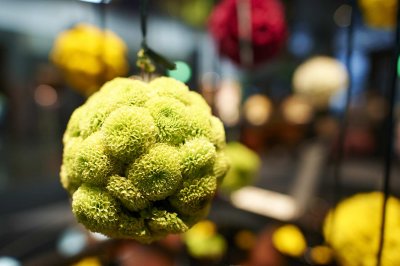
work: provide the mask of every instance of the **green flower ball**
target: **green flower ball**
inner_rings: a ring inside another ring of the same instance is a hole
[[[229,160],[231,167],[227,173],[223,172],[222,174],[224,178],[221,187],[221,191],[226,194],[230,194],[230,193],[239,189],[245,186],[251,185],[254,181],[256,176],[257,175],[261,164],[261,160],[257,153],[248,148],[242,144],[238,142],[231,142],[226,145],[225,152],[228,160]]]
[[[186,232],[194,224],[207,215],[212,200],[220,183],[228,170],[229,164],[224,152],[225,142],[225,133],[221,121],[212,115],[209,106],[199,94],[189,90],[187,86],[171,78],[161,77],[147,83],[127,78],[117,78],[108,82],[72,114],[63,138],[64,147],[63,160],[60,173],[61,183],[72,197],[72,210],[78,221],[91,231],[101,233],[110,237],[134,239],[147,244],[168,235]]]

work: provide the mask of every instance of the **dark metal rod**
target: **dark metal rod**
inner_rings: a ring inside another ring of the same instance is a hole
[[[338,146],[334,168],[334,206],[336,206],[340,200],[342,193],[342,179],[341,168],[343,163],[344,153],[344,145],[348,127],[349,119],[349,112],[351,101],[353,88],[352,83],[352,64],[351,60],[353,52],[354,26],[355,9],[354,0],[347,1],[351,7],[351,12],[349,24],[347,28],[347,37],[346,39],[347,43],[346,47],[345,64],[347,69],[348,75],[348,87],[346,93],[345,102],[345,106],[342,114],[341,115],[340,127],[337,144]]]
[[[147,23],[148,7],[147,9],[148,4],[148,0],[141,0],[140,5],[140,20],[141,24],[142,42],[142,47],[144,44],[144,46],[146,45],[147,29]]]
[[[354,0],[348,0],[348,4],[351,8],[349,20],[349,25],[346,32],[346,44],[345,65],[347,69],[348,77],[348,87],[346,92],[344,109],[340,116],[340,124],[339,133],[337,141],[337,148],[335,161],[333,167],[333,207],[330,224],[331,224],[328,234],[328,241],[333,238],[335,223],[335,209],[341,198],[342,192],[342,175],[341,170],[343,162],[344,156],[344,148],[345,138],[347,134],[348,125],[349,121],[349,112],[352,95],[353,88],[352,87],[352,64],[351,59],[353,51],[354,27],[355,9],[355,5]]]
[[[397,22],[395,30],[395,43],[392,60],[392,73],[390,86],[388,94],[389,109],[386,117],[385,124],[386,134],[385,138],[386,142],[385,149],[383,176],[383,195],[384,193],[382,212],[380,231],[380,240],[378,248],[377,257],[377,266],[380,266],[382,263],[382,254],[384,246],[385,235],[385,231],[386,213],[387,203],[390,193],[391,174],[392,158],[392,151],[394,132],[394,112],[396,100],[396,93],[398,77],[397,76],[397,66],[398,58],[400,51],[400,4],[397,0]]]

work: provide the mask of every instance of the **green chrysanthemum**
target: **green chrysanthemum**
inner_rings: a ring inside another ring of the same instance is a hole
[[[169,212],[165,210],[160,210],[156,208],[153,208],[148,218],[148,224],[151,231],[162,234],[175,233],[179,233],[184,232],[188,230],[188,226],[179,218],[177,212]]]
[[[156,129],[153,119],[145,108],[139,107],[124,106],[111,113],[104,122],[102,127],[105,137],[105,142],[106,148],[113,157],[121,159],[124,162],[128,162],[140,154],[146,151],[149,147],[155,143]]]
[[[132,238],[147,244],[168,234],[183,233],[198,221],[207,215],[211,201],[217,189],[217,180],[220,182],[230,166],[224,154],[225,138],[223,126],[219,119],[211,115],[211,110],[202,97],[196,93],[191,91],[181,82],[168,78],[162,77],[147,83],[126,78],[117,78],[107,83],[97,92],[90,97],[85,104],[77,109],[72,115],[63,138],[64,145],[63,162],[60,173],[62,186],[72,195],[72,209],[79,222],[85,225],[89,230],[102,233],[110,237],[123,238]]]
[[[178,191],[175,195],[170,198],[171,203],[178,212],[188,215],[193,214],[200,211],[209,204],[215,193],[217,188],[217,181],[215,176],[211,175],[208,175],[197,179],[191,179],[183,182],[183,188]]]
[[[124,206],[131,211],[138,211],[146,208],[150,206],[150,202],[139,190],[132,182],[124,177],[118,176],[117,175],[110,177],[109,182],[107,186],[107,189],[110,193],[112,195],[121,201]]]
[[[72,201],[72,209],[79,222],[83,223],[88,229],[93,231],[112,232],[116,228],[118,221],[119,204],[112,196],[98,187],[90,186],[84,184],[73,194]]]
[[[180,156],[177,148],[164,144],[155,144],[151,150],[136,161],[133,162],[128,169],[127,174],[128,179],[132,181],[132,182],[145,197],[154,201],[164,199],[174,193],[181,183],[182,178],[180,170]]]
[[[211,142],[204,138],[200,138],[187,141],[181,148],[182,156],[183,159],[181,164],[182,168],[182,172],[184,176],[198,176],[206,173],[213,168],[210,167],[214,164],[216,156],[216,151],[215,147]]]

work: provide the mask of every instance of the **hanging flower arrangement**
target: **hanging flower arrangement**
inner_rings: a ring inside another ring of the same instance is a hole
[[[362,12],[363,20],[364,18],[365,23],[372,27],[381,28],[394,28],[396,24],[396,20],[397,0],[358,0],[358,3]]]
[[[285,42],[287,34],[283,5],[277,0],[224,0],[216,6],[211,15],[209,21],[209,29],[217,45],[220,54],[229,58],[238,64],[244,66],[254,66],[263,63],[277,54],[281,49]],[[246,56],[251,58],[244,63]],[[247,52],[247,55],[242,55]]]
[[[348,83],[348,75],[345,66],[335,58],[324,56],[317,56],[309,59],[300,65],[295,71],[293,77],[293,88],[296,95],[305,100],[317,109],[324,109],[328,106],[332,96],[342,90],[347,89]]]
[[[202,97],[182,83],[171,78],[159,77],[148,83],[127,78],[117,78],[108,82],[73,113],[63,138],[64,145],[63,162],[61,169],[61,183],[72,197],[72,210],[78,221],[91,231],[101,233],[110,237],[135,239],[141,242],[148,243],[170,234],[183,233],[207,214],[212,199],[229,166],[223,149],[225,145],[225,134],[223,126],[219,119],[213,116],[209,107]]]
[[[231,167],[228,172],[221,185],[221,190],[226,193],[230,193],[245,186],[251,185],[253,183],[261,165],[261,161],[258,155],[253,151],[248,148],[242,144],[238,142],[231,142],[226,145],[225,151],[228,157],[231,164]]]
[[[52,50],[50,56],[51,61],[60,68],[70,86],[82,94],[88,96],[99,89],[103,83],[116,77],[126,75],[128,71],[128,64],[126,56],[127,48],[122,39],[112,32],[108,30],[104,31],[92,25],[86,24],[77,24],[76,26],[61,33],[56,39]]]
[[[381,218],[383,202],[383,194],[379,192],[366,193],[358,194],[342,201],[333,212],[329,213],[325,220],[324,227],[324,235],[326,240],[334,250],[338,258],[342,265],[351,266],[363,266],[376,265],[378,247],[380,238],[380,234]],[[381,266],[389,266],[400,265],[400,254],[398,249],[400,242],[398,235],[400,232],[400,201],[392,196],[388,201],[386,212],[386,219],[384,241]]]
[[[183,235],[183,238],[188,250],[190,255],[196,258],[210,259],[214,259],[221,258],[225,253],[227,248],[227,244],[225,239],[222,235],[218,233],[217,227],[213,222],[208,220],[205,220],[198,223]]]

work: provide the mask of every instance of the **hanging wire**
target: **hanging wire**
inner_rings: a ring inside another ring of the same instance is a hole
[[[167,69],[172,70],[176,69],[175,63],[171,62],[167,59],[150,48],[147,44],[147,30],[148,8],[148,0],[140,0],[140,17],[141,31],[142,37],[141,48],[137,54],[138,58],[136,64],[140,68],[142,72],[142,76],[145,80],[149,79],[149,74],[153,73],[156,69],[156,65],[159,65]]]
[[[340,126],[337,144],[338,148],[337,150],[333,173],[333,187],[334,207],[332,212],[331,221],[331,225],[329,235],[329,239],[331,239],[334,233],[335,215],[335,209],[341,198],[342,192],[342,173],[341,173],[344,156],[344,145],[348,127],[349,119],[349,114],[350,106],[352,95],[353,88],[352,83],[352,64],[351,59],[353,52],[354,28],[355,8],[355,4],[354,0],[348,0],[348,5],[350,6],[349,25],[346,32],[346,44],[345,65],[347,69],[348,77],[348,86],[345,97],[345,104],[343,112],[340,118]]]
[[[380,231],[380,238],[377,255],[377,266],[380,266],[382,263],[382,254],[384,246],[385,234],[386,213],[387,203],[390,193],[391,174],[392,158],[392,151],[394,132],[394,111],[395,107],[397,83],[398,79],[397,74],[397,64],[400,51],[400,4],[397,0],[397,16],[395,32],[395,45],[393,53],[392,62],[392,73],[390,86],[388,94],[389,108],[388,113],[386,117],[385,123],[386,135],[385,139],[386,141],[384,161],[383,190],[383,195],[384,193],[382,212]]]
[[[98,58],[100,65],[100,71],[97,80],[97,87],[99,87],[103,85],[103,84],[106,80],[107,66],[104,62],[105,44],[106,32],[106,6],[108,1],[107,0],[103,0],[97,5],[95,5],[96,10],[98,14],[99,28],[100,26],[101,34],[103,35],[98,44],[98,49],[99,51]]]
[[[142,43],[142,47],[145,46],[147,46],[147,39],[146,41],[147,35],[147,25],[148,7],[148,0],[143,0],[141,1],[140,10],[140,21],[141,25]]]
[[[251,5],[250,0],[237,0],[236,6],[237,10],[238,21],[239,43],[239,58],[241,63],[246,66],[251,66],[253,63],[253,57],[252,38]]]

